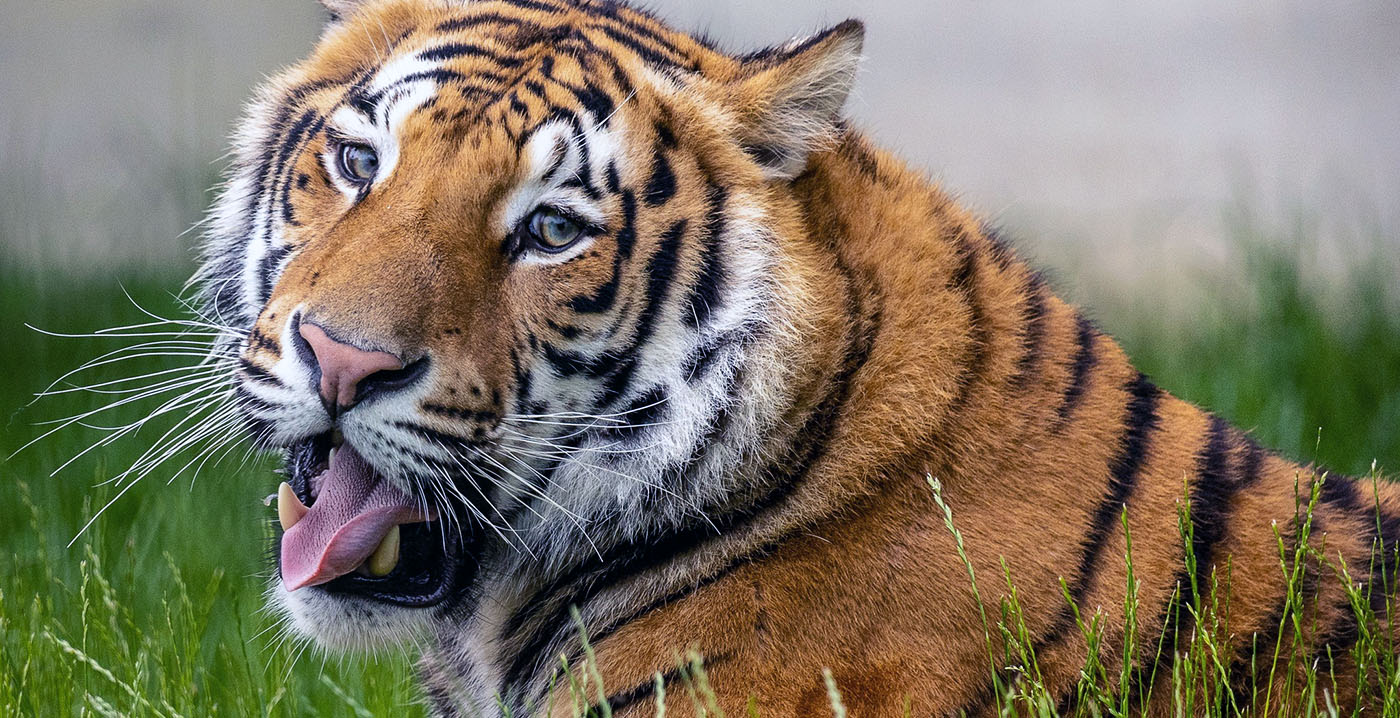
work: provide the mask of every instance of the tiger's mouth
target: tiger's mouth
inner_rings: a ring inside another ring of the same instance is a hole
[[[458,582],[470,539],[463,531],[458,536],[444,531],[436,512],[415,501],[382,475],[351,445],[328,433],[295,443],[289,450],[286,471],[287,481],[280,487],[277,500],[281,532],[276,553],[281,581],[288,591],[312,589],[337,594],[362,597],[398,606],[424,608],[443,602]]]

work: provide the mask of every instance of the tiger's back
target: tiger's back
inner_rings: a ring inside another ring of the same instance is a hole
[[[212,313],[239,321],[233,382],[258,439],[288,452],[275,600],[299,630],[337,648],[427,635],[421,669],[426,692],[442,716],[506,710],[570,715],[579,696],[561,689],[561,660],[578,667],[588,635],[611,712],[648,715],[657,685],[678,689],[690,678],[676,661],[693,648],[726,714],[811,715],[827,706],[826,667],[854,715],[994,713],[1032,654],[1036,679],[1062,712],[1083,705],[1078,679],[1090,653],[1081,624],[1102,617],[1096,660],[1131,668],[1106,680],[1125,702],[1170,714],[1175,649],[1209,628],[1229,690],[1218,705],[1257,705],[1256,690],[1311,701],[1290,672],[1260,662],[1279,654],[1336,665],[1329,699],[1349,705],[1359,685],[1348,653],[1363,635],[1339,567],[1382,619],[1393,591],[1380,564],[1396,561],[1400,500],[1394,487],[1327,477],[1267,452],[1241,431],[1159,389],[986,226],[923,176],[871,145],[839,117],[858,62],[863,30],[855,21],[763,52],[736,57],[614,2],[342,0],[316,54],[272,83],[251,109],[230,187],[218,205],[203,279]],[[995,626],[1012,586],[1023,631],[1014,661]],[[947,503],[964,542],[957,546],[938,499]],[[689,715],[685,699],[668,703],[668,715]]]

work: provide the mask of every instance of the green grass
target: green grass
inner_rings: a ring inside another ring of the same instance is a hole
[[[50,477],[51,471],[102,434],[73,426],[32,446],[0,466],[0,716],[105,715],[194,716],[421,715],[405,657],[330,661],[279,638],[274,622],[262,611],[272,510],[261,503],[277,484],[270,462],[255,459],[243,467],[241,450],[219,465],[206,466],[196,481],[157,472],[142,480],[71,546],[67,546],[93,512],[115,494],[114,487],[96,485],[130,464],[159,432],[145,430]],[[30,395],[82,361],[120,346],[120,341],[45,338],[21,323],[74,334],[143,320],[122,289],[144,305],[174,312],[169,293],[182,282],[182,267],[167,274],[74,280],[56,273],[0,272],[0,362],[7,370],[0,387],[0,454],[8,456],[41,431],[33,423],[63,417],[96,406],[99,397],[78,393],[49,398],[22,410]],[[121,378],[126,371],[153,371],[175,364],[140,360],[85,376],[91,382]],[[141,414],[134,408],[103,418],[129,420]]]
[[[0,715],[300,716],[305,715],[413,716],[425,713],[416,701],[407,655],[342,661],[279,640],[275,622],[261,610],[272,512],[261,501],[278,483],[270,462],[235,451],[226,461],[204,468],[196,481],[158,471],[141,481],[70,547],[85,521],[117,491],[99,482],[129,465],[160,432],[153,425],[132,438],[84,457],[51,478],[49,473],[101,434],[74,427],[33,445],[0,467]],[[1400,315],[1381,253],[1358,259],[1345,274],[1314,280],[1301,256],[1308,244],[1294,235],[1261,236],[1254,228],[1240,227],[1228,284],[1204,277],[1210,299],[1189,323],[1157,315],[1145,304],[1099,305],[1094,313],[1159,384],[1252,430],[1261,444],[1350,473],[1363,474],[1373,465],[1400,467]],[[119,344],[111,340],[49,338],[25,328],[24,321],[49,330],[79,333],[143,320],[122,289],[143,305],[168,314],[179,310],[167,292],[179,287],[189,267],[111,277],[94,272],[80,278],[52,271],[22,271],[0,258],[0,424],[0,454],[7,456],[42,431],[33,424],[93,408],[100,397],[79,393],[61,395],[21,408],[60,373]],[[1026,644],[1015,604],[987,607],[987,642],[994,655]],[[1193,700],[1211,701],[1212,637],[1204,631],[1180,666],[1179,686],[1207,685]],[[1006,694],[1016,714],[1044,714],[1047,707],[1030,672]],[[106,367],[85,377],[92,383],[174,366],[155,360]],[[704,705],[704,670],[696,665],[671,699]],[[1091,656],[1085,696],[1112,695],[1096,689],[1118,675],[1122,665],[1097,665]],[[1376,679],[1387,685],[1400,675],[1373,646]],[[1104,640],[1092,616],[1081,616],[1087,641]],[[594,697],[598,689],[585,674],[574,689]],[[1016,658],[1031,671],[1033,657],[1002,654],[995,659]],[[840,686],[828,686],[838,715]],[[138,418],[138,406],[111,418]],[[1006,578],[977,575],[980,586]]]

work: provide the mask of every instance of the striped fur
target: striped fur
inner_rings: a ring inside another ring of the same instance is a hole
[[[1085,648],[1059,582],[1083,611],[1104,611],[1107,656],[1136,666],[1125,692],[1167,714],[1172,641],[1186,640],[1196,616],[1182,605],[1218,581],[1228,600],[1229,669],[1241,704],[1250,701],[1251,649],[1272,650],[1285,609],[1274,527],[1291,539],[1315,473],[1263,450],[1244,433],[1164,392],[1133,368],[1118,346],[1060,298],[998,237],[941,190],[843,124],[838,117],[858,61],[863,30],[854,22],[761,52],[735,57],[617,2],[598,0],[341,0],[315,53],[262,88],[240,128],[232,177],[217,204],[200,280],[210,314],[244,329],[237,388],[254,432],[272,446],[339,429],[379,471],[434,505],[473,543],[474,571],[441,606],[414,610],[308,589],[273,594],[293,625],[331,647],[371,646],[413,635],[426,638],[420,674],[440,715],[567,713],[562,697],[547,693],[562,657],[581,658],[574,607],[592,639],[615,714],[647,715],[654,674],[673,681],[676,654],[697,648],[726,713],[740,714],[751,699],[767,717],[815,715],[827,701],[820,670],[830,666],[854,715],[990,713],[994,708],[977,608],[924,476],[939,477],[979,576],[1000,576],[1003,559],[1016,584],[1045,679],[1068,710]],[[1369,558],[1374,545],[1392,562],[1400,531],[1400,492],[1328,478],[1312,529],[1325,548],[1310,571],[1307,652],[1337,664],[1338,701],[1354,700],[1346,652],[1358,639],[1334,570],[1339,560],[1379,598],[1392,592]],[[408,390],[333,418],[321,409],[295,323],[312,314],[358,344],[429,361],[426,377]],[[596,234],[556,256],[516,250],[512,229],[541,204],[564,208],[597,226]],[[1147,631],[1161,631],[1169,650],[1122,657],[1125,506]],[[347,139],[375,146],[383,166],[375,182],[360,188],[336,175],[334,147]],[[1192,542],[1177,535],[1182,497],[1190,497]],[[987,581],[982,597],[997,606],[1001,581]]]

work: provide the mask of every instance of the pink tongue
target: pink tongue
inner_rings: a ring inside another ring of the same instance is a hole
[[[354,570],[371,554],[394,525],[428,520],[410,499],[390,482],[382,479],[347,442],[338,449],[327,471],[317,479],[318,491],[315,501],[304,517],[284,533],[281,542],[281,572],[284,585],[292,591],[308,586],[324,583]]]

